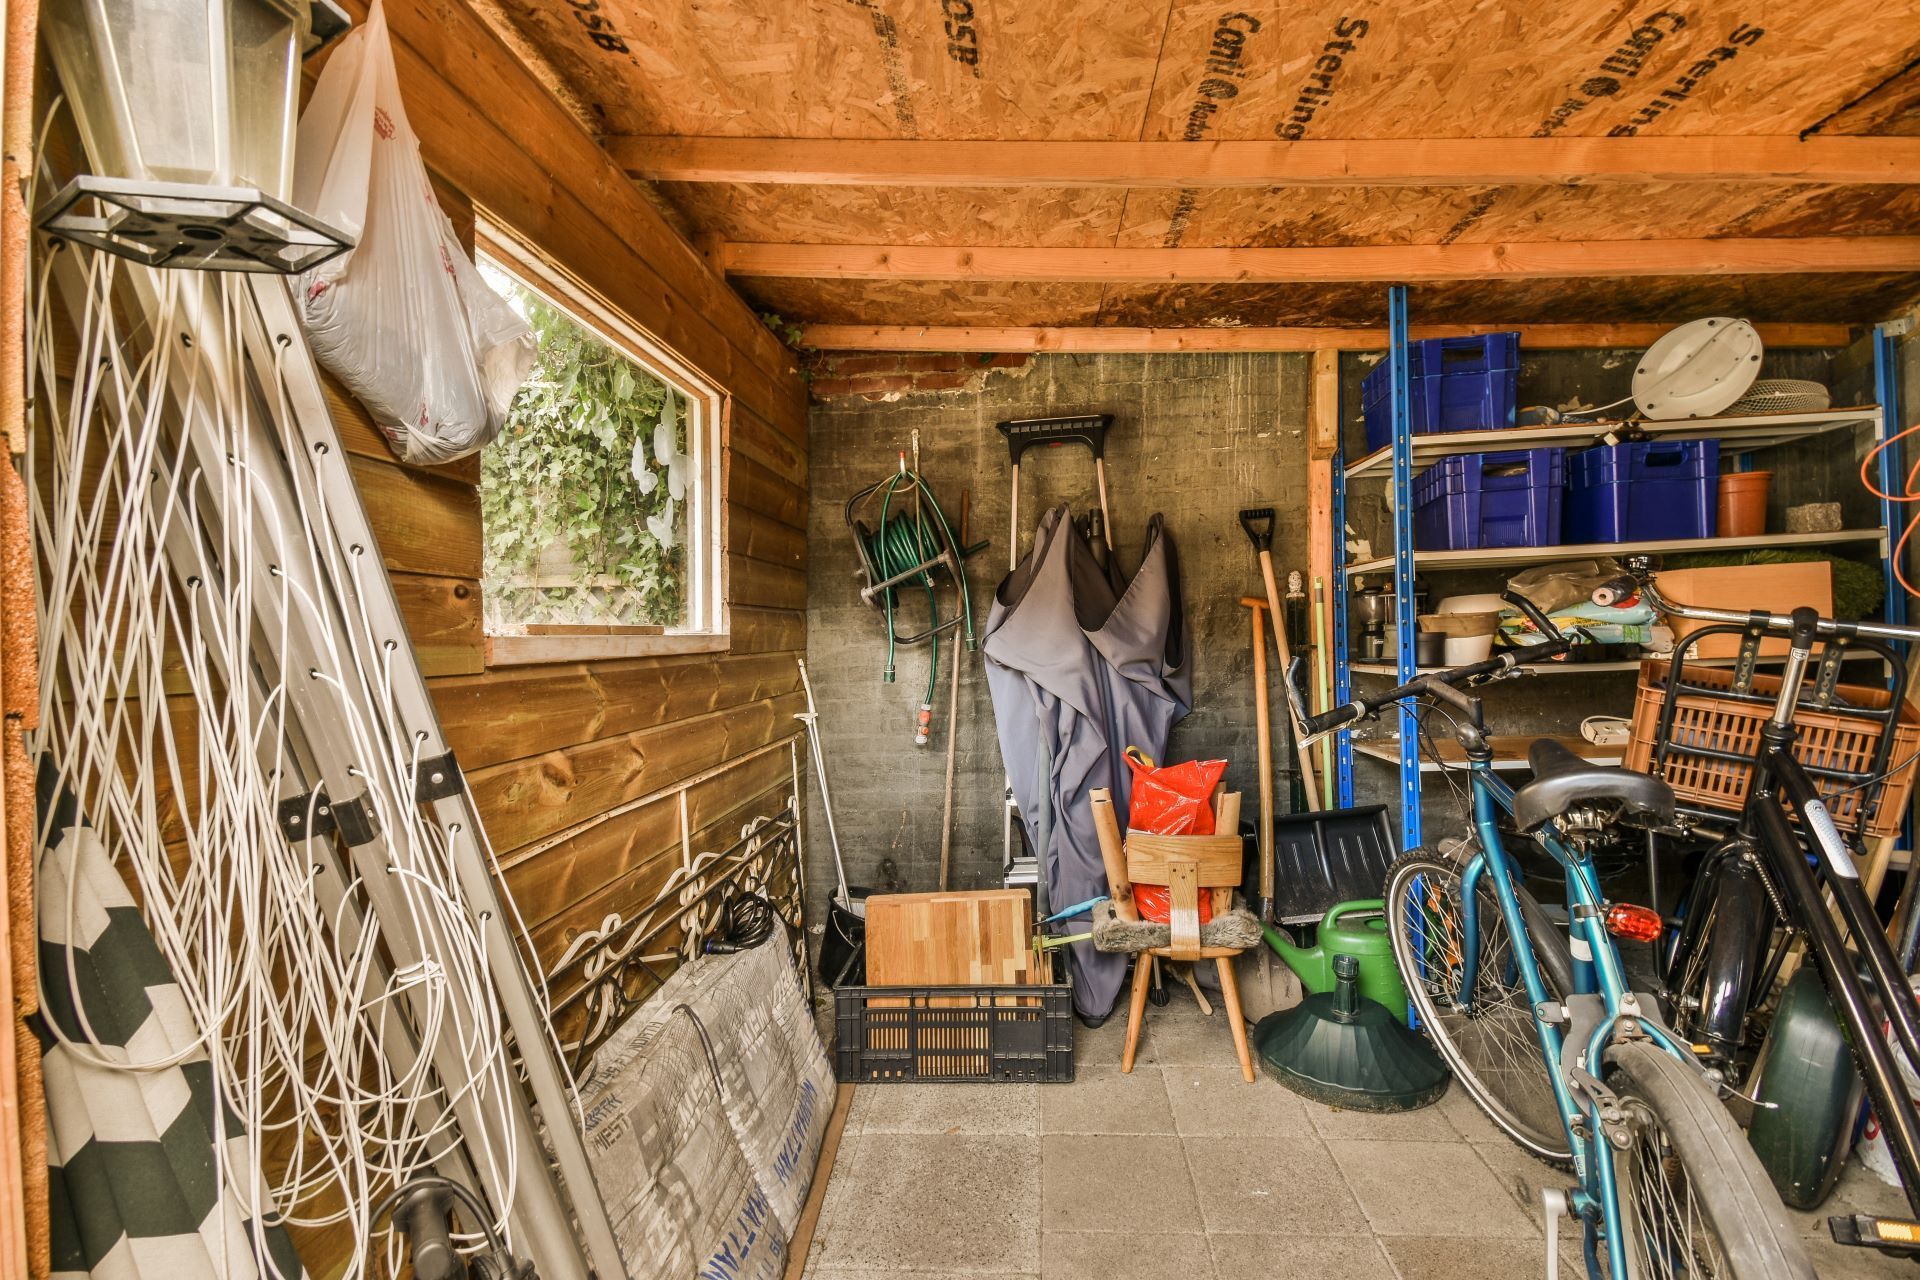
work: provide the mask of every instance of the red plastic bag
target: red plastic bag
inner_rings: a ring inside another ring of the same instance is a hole
[[[1128,827],[1132,831],[1172,835],[1214,835],[1212,796],[1226,768],[1225,760],[1191,761],[1158,769],[1136,748],[1128,748],[1125,758],[1133,774]],[[1171,910],[1170,891],[1166,886],[1136,885],[1133,890],[1135,906],[1144,920],[1160,923],[1169,922]],[[1198,906],[1202,925],[1212,919],[1211,893],[1202,893]]]
[[[1128,830],[1167,835],[1214,835],[1212,795],[1227,767],[1225,760],[1191,761],[1159,769],[1136,748],[1129,748],[1124,757],[1133,774],[1128,820]]]

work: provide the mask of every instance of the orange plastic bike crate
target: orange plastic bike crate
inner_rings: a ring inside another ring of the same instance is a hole
[[[1721,759],[1705,751],[1729,753],[1751,759],[1781,683],[1779,676],[1755,674],[1751,691],[1769,701],[1746,702],[1733,697],[1734,669],[1685,663],[1661,772],[1683,804],[1729,812],[1741,811],[1751,786],[1753,765]],[[1892,771],[1879,791],[1819,772],[1862,774],[1871,769],[1885,726],[1882,721],[1848,714],[1844,708],[1817,708],[1805,703],[1796,711],[1796,758],[1809,770],[1836,823],[1844,830],[1856,827],[1863,795],[1873,800],[1863,832],[1872,838],[1899,833],[1915,777],[1915,754],[1920,751],[1920,711],[1910,699],[1899,711],[1885,767]],[[1671,662],[1651,659],[1642,664],[1625,767],[1651,773]],[[1884,713],[1892,697],[1884,687],[1841,685],[1834,692],[1846,705]],[[1725,690],[1727,697],[1693,691],[1701,688]]]

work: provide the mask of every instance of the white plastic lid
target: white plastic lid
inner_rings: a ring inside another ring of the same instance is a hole
[[[1724,317],[1705,317],[1682,325],[1666,333],[1647,350],[1636,368],[1632,386],[1634,402],[1646,419],[1669,420],[1715,416],[1723,412],[1745,393],[1760,373],[1763,345],[1756,329],[1747,320]]]

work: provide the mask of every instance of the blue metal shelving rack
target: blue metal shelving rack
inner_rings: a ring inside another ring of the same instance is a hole
[[[1391,473],[1393,545],[1392,566],[1396,597],[1396,680],[1402,684],[1415,677],[1415,572],[1411,514],[1413,454],[1409,404],[1408,288],[1399,284],[1388,291],[1391,380]],[[1350,700],[1353,675],[1347,616],[1349,573],[1346,541],[1347,471],[1343,405],[1341,442],[1333,458],[1331,516],[1334,526],[1335,564],[1332,588],[1333,705]],[[1402,849],[1422,844],[1421,797],[1422,787],[1415,713],[1404,704],[1400,710],[1398,763]],[[1874,381],[1877,404],[1876,440],[1884,441],[1897,430],[1899,391],[1895,335],[1882,325],[1873,333]],[[1894,575],[1891,550],[1898,545],[1905,522],[1904,506],[1884,497],[1878,501],[1884,549],[1885,619],[1896,624],[1908,621],[1907,600]],[[1353,746],[1349,730],[1340,730],[1335,747],[1338,804],[1353,805]],[[1897,446],[1879,454],[1877,470],[1882,493],[1901,493],[1905,473]]]

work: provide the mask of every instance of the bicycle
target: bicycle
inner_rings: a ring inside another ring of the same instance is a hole
[[[1794,1074],[1782,1085],[1765,1069],[1771,1055],[1792,1056],[1759,1036],[1767,1003],[1788,955],[1801,943],[1810,954],[1886,1137],[1913,1214],[1920,1216],[1920,1124],[1882,1028],[1884,1016],[1910,1061],[1920,1062],[1920,1008],[1864,888],[1842,821],[1862,839],[1881,784],[1911,760],[1888,767],[1895,725],[1906,687],[1906,665],[1888,641],[1920,642],[1920,627],[1834,621],[1806,607],[1785,615],[1704,609],[1664,599],[1644,565],[1596,591],[1595,600],[1612,604],[1637,592],[1658,612],[1710,624],[1689,634],[1673,656],[1652,765],[1654,774],[1677,777],[1704,764],[1723,779],[1737,767],[1751,771],[1746,794],[1729,834],[1705,852],[1671,938],[1661,983],[1674,1028],[1730,1086],[1748,1085],[1755,1108],[1752,1136],[1784,1197],[1803,1209],[1819,1204],[1837,1178],[1858,1112],[1857,1088],[1804,1089]],[[1744,651],[1730,689],[1712,695],[1771,709],[1751,752],[1739,753],[1673,728],[1677,698],[1691,691],[1682,657],[1698,641],[1717,634],[1741,634]],[[1886,662],[1892,672],[1885,709],[1846,705],[1835,695],[1840,662],[1860,652]],[[1829,1226],[1841,1243],[1912,1249],[1914,1225],[1835,1218]],[[1759,638],[1785,636],[1789,645],[1776,690],[1757,689],[1750,676]],[[1835,727],[1874,721],[1882,727],[1872,751],[1857,746],[1840,761]],[[1819,744],[1801,752],[1795,716],[1810,711],[1831,717]],[[1815,641],[1826,641],[1810,687]],[[1844,937],[1827,905],[1828,893],[1846,928]],[[1726,821],[1729,815],[1705,811],[1698,818]]]
[[[1672,823],[1676,801],[1665,781],[1619,768],[1591,766],[1549,738],[1534,742],[1528,752],[1534,780],[1515,790],[1495,774],[1481,698],[1467,691],[1568,651],[1570,644],[1529,600],[1510,592],[1505,595],[1548,639],[1467,666],[1427,674],[1376,697],[1360,698],[1304,721],[1313,738],[1374,716],[1387,707],[1426,695],[1451,716],[1469,773],[1474,837],[1451,855],[1421,848],[1404,852],[1389,871],[1385,894],[1393,947],[1416,1017],[1470,1096],[1502,1130],[1535,1155],[1571,1169],[1577,1182],[1564,1196],[1547,1196],[1550,1260],[1558,1208],[1568,1205],[1581,1223],[1584,1259],[1593,1280],[1704,1276],[1773,1280],[1814,1275],[1770,1180],[1687,1045],[1665,1027],[1653,996],[1632,991],[1612,930],[1643,940],[1658,934],[1659,916],[1643,907],[1607,904],[1589,853],[1597,840],[1626,825],[1661,827]],[[1524,887],[1499,829],[1503,812],[1563,868],[1568,926],[1561,933]]]

